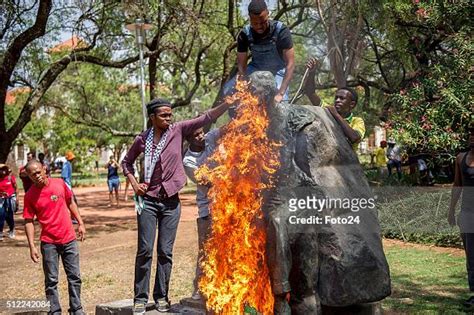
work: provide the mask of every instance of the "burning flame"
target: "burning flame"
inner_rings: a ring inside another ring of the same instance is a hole
[[[209,197],[211,201],[212,225],[211,236],[205,245],[205,257],[202,263],[204,274],[200,281],[201,292],[207,297],[207,308],[219,314],[242,314],[252,308],[261,314],[273,314],[274,303],[265,253],[266,232],[261,209],[262,203],[262,190],[270,188],[272,177],[279,165],[278,152],[279,144],[269,139],[266,133],[269,123],[266,109],[256,96],[251,94],[245,82],[237,82],[237,92],[226,98],[227,102],[239,102],[237,117],[226,126],[216,151],[210,158],[210,162],[199,169],[196,174],[197,178],[205,178],[213,184],[209,191]],[[209,164],[216,165],[212,169]]]

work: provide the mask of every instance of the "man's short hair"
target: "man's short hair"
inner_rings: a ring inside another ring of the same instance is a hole
[[[267,10],[267,6],[264,0],[252,0],[248,6],[248,9],[249,15],[258,15],[262,13],[263,11]]]
[[[26,164],[25,169],[28,173],[29,171],[29,170],[33,165],[37,165],[39,167],[43,167],[43,166],[40,161],[36,160],[37,159],[33,159],[31,160]]]
[[[349,92],[350,92],[352,100],[357,104],[358,100],[358,96],[357,92],[353,89],[349,87],[340,87],[342,88],[338,88],[338,90],[345,90]]]

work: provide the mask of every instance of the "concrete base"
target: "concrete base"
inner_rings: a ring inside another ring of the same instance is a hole
[[[47,315],[49,311],[41,310],[28,311],[25,310],[21,311],[9,311],[8,314],[23,315]],[[2,314],[1,311],[0,314]],[[7,314],[6,312],[5,314]]]
[[[161,313],[156,311],[154,303],[148,303],[146,309],[146,314],[151,314],[155,315],[164,314],[175,314],[198,315],[206,315],[207,313],[204,301],[198,300],[194,300],[190,298],[185,298],[180,301],[180,304],[173,304],[170,311],[166,313]],[[345,307],[330,307],[322,305],[321,308],[321,313],[324,315],[382,315],[383,313],[380,302],[376,303],[372,303],[356,305]],[[96,315],[132,315],[133,300],[128,300],[116,301],[96,306]],[[41,312],[33,313],[20,313],[24,315],[41,315],[46,314]]]
[[[199,315],[205,315],[206,313],[205,305],[201,301],[197,301],[187,298],[180,301],[180,304],[172,304],[169,312],[165,313],[158,312],[155,308],[154,303],[148,303],[146,307],[146,314],[176,314]],[[125,300],[116,301],[104,304],[97,305],[95,313],[97,315],[133,315],[133,300],[129,299]]]
[[[194,300],[191,298],[185,298],[181,300],[180,299],[180,304],[182,307],[182,314],[199,315],[206,315],[206,309],[205,302],[202,300]]]

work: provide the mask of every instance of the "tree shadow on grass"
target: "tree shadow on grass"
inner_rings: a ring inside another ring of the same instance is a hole
[[[392,295],[383,301],[383,308],[390,311],[401,312],[412,314],[423,312],[441,314],[465,314],[467,313],[462,304],[468,296],[466,273],[457,272],[443,278],[437,279],[431,284],[424,284],[413,280],[413,275],[407,274],[392,275]],[[462,285],[465,281],[466,285]]]

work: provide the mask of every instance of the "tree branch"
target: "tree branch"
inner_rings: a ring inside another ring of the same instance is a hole
[[[3,56],[0,68],[0,133],[4,133],[6,129],[5,122],[5,103],[6,95],[12,73],[20,58],[22,53],[26,46],[36,39],[44,35],[46,30],[46,26],[52,6],[52,0],[42,0],[39,5],[35,23],[30,27],[16,37],[6,50]]]
[[[234,21],[234,0],[228,0],[228,15],[227,24],[226,26],[230,34],[233,38],[236,38],[236,34],[234,32],[234,27],[233,29]]]
[[[381,62],[382,58],[379,53],[378,48],[371,30],[368,20],[364,17],[364,21],[366,25],[368,34],[371,40],[372,47],[374,51],[376,59],[376,63],[378,67],[382,77],[389,88],[391,86],[389,81],[386,75]]]
[[[369,81],[359,76],[358,75],[357,80],[348,80],[346,86],[351,87],[361,86],[365,88],[368,87],[372,87],[381,91],[388,94],[392,94],[397,92],[393,90],[383,86],[377,83],[378,82]],[[322,84],[319,84],[314,87],[318,90],[322,90],[339,87],[336,83],[332,82],[328,83]]]
[[[212,42],[204,47],[201,48],[197,55],[196,60],[194,71],[195,73],[195,82],[193,86],[186,96],[185,98],[181,98],[176,100],[173,104],[173,107],[178,107],[187,105],[191,103],[192,98],[196,92],[201,82],[201,78],[200,67],[202,57],[208,48],[212,45],[214,41],[212,41]]]
[[[72,115],[65,110],[63,105],[58,104],[55,103],[47,105],[58,110],[72,122],[74,123],[83,125],[91,127],[95,127],[107,132],[113,136],[128,137],[133,137],[137,135],[137,132],[132,132],[120,131],[116,130],[104,123],[98,120],[93,119],[87,120],[81,118],[81,116],[76,115]]]
[[[311,8],[312,6],[311,4],[307,3],[301,3],[303,4],[299,4],[288,6],[284,6],[277,12],[276,13],[273,19],[275,20],[279,20],[284,14],[291,11],[295,9],[303,8]]]
[[[16,138],[21,131],[31,119],[32,114],[39,106],[42,98],[51,85],[56,79],[61,72],[65,70],[70,63],[80,61],[115,68],[122,68],[139,59],[138,56],[126,58],[125,60],[113,61],[105,60],[95,56],[82,54],[76,55],[72,54],[65,56],[50,66],[48,70],[44,71],[39,80],[39,83],[29,96],[18,118],[7,132],[7,136],[12,139]],[[160,53],[160,50],[152,52],[147,52],[146,57]]]

